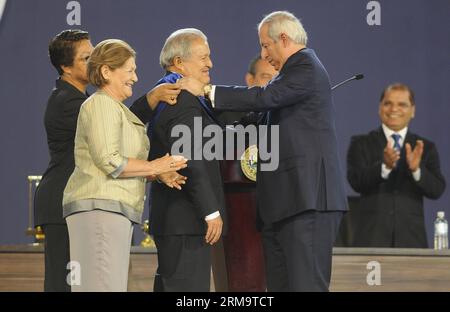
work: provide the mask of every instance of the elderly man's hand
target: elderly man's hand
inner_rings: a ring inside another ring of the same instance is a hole
[[[187,91],[196,96],[204,96],[204,88],[205,84],[192,77],[183,77],[176,82],[180,84],[181,89],[187,90]]]
[[[216,217],[216,218],[209,220],[206,221],[207,225],[207,232],[205,238],[206,243],[210,244],[211,245],[215,244],[220,238],[222,231],[223,222],[221,216]]]
[[[181,86],[178,82],[174,84],[170,83],[164,83],[157,86],[147,93],[146,97],[148,102],[151,109],[154,110],[159,102],[164,102],[170,105],[175,105],[177,101],[177,97],[181,91]]]

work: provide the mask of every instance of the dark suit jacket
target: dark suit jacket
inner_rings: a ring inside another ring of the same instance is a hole
[[[423,248],[428,247],[424,222],[423,197],[434,199],[440,198],[445,189],[445,180],[441,173],[438,153],[434,143],[408,131],[401,152],[401,158],[397,164],[397,168],[391,172],[388,179],[384,180],[381,176],[381,168],[383,160],[383,150],[388,142],[381,127],[366,135],[352,136],[347,158],[347,173],[348,181],[356,192],[360,193],[361,197],[357,213],[359,222],[354,225],[354,237],[353,246],[370,247],[400,247]],[[421,177],[419,181],[415,181],[406,163],[404,145],[409,142],[414,149],[417,140],[424,140],[424,150],[421,162]]]
[[[226,127],[224,126],[239,124],[240,120],[246,116],[246,112],[229,112],[224,111],[216,113],[216,115],[218,120],[221,124],[221,126]]]
[[[74,155],[74,141],[78,116],[81,105],[87,99],[87,95],[82,93],[72,85],[63,80],[59,79],[48,101],[44,119],[50,156],[50,162],[36,191],[35,198],[35,225],[50,224],[63,224],[65,221],[62,216],[62,204],[63,192],[69,178],[73,171],[75,166]]]
[[[188,160],[188,166],[179,173],[189,178],[181,191],[169,188],[163,184],[153,182],[151,188],[151,205],[150,228],[151,233],[155,235],[202,235],[206,233],[206,223],[204,218],[215,211],[219,211],[224,222],[224,232],[226,232],[226,221],[225,202],[223,190],[223,184],[218,160],[208,161],[204,160]],[[193,142],[203,138],[194,137],[194,117],[202,117],[203,128],[214,123],[202,107],[198,99],[188,92],[182,91],[177,100],[177,105],[172,106],[168,105],[163,109],[153,124],[150,153],[149,159],[152,160],[163,156],[167,153],[171,153],[172,144],[179,139],[171,136],[172,128],[178,125],[185,125],[191,130],[192,153],[193,155],[195,146]],[[145,96],[136,101],[130,109],[144,122],[148,122],[153,116],[153,112],[149,109]],[[203,148],[204,141],[197,141],[201,143],[197,148]]]
[[[270,125],[279,125],[279,167],[274,171],[257,171],[258,213],[264,224],[271,224],[307,210],[330,211],[347,211],[347,203],[344,185],[344,179],[338,155],[330,84],[328,74],[312,49],[305,48],[291,56],[284,65],[279,74],[265,87],[237,87],[217,86],[215,90],[215,108],[219,110],[254,111],[270,111]]]

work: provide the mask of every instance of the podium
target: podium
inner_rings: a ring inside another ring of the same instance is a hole
[[[226,206],[228,217],[228,232],[213,249],[213,271],[216,291],[246,292],[244,291],[261,292],[266,291],[266,281],[265,274],[264,257],[260,233],[256,230],[256,183],[248,178],[243,172],[241,164],[240,155],[236,155],[236,148],[233,146],[235,153],[235,160],[225,160],[221,161],[221,168],[224,186]],[[247,141],[246,148],[250,147]]]

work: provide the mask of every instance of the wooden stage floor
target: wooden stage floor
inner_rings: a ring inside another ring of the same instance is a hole
[[[392,249],[370,248],[335,248],[333,254],[333,267],[330,291],[450,291],[450,250],[438,251],[430,249]],[[38,292],[43,290],[44,263],[43,246],[0,246],[0,291],[27,291]],[[133,247],[132,251],[129,284],[129,291],[144,292],[152,291],[153,281],[157,263],[156,250],[137,247]]]

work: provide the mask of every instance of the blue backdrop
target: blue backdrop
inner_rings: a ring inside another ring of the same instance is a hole
[[[367,16],[372,10],[366,8],[370,0],[248,0],[244,1],[196,0],[146,1],[130,0],[79,0],[81,25],[68,26],[67,15],[73,11],[66,8],[70,1],[60,0],[8,0],[0,22],[0,136],[1,140],[0,203],[0,244],[13,244],[31,242],[24,234],[27,224],[28,187],[26,177],[31,174],[42,174],[47,166],[48,156],[43,120],[45,104],[58,75],[48,61],[47,46],[50,38],[63,29],[78,28],[89,30],[94,44],[106,38],[120,38],[131,44],[139,54],[137,58],[139,81],[134,90],[134,99],[149,89],[163,73],[158,64],[159,53],[165,39],[171,32],[179,28],[194,27],[202,29],[209,38],[214,67],[211,73],[213,82],[221,84],[244,84],[244,76],[248,62],[259,50],[256,27],[263,15],[275,10],[288,10],[300,17],[309,35],[309,46],[314,48],[328,70],[332,82],[336,83],[355,73],[364,73],[366,78],[360,81],[355,81],[335,91],[334,97],[340,153],[344,170],[346,153],[351,135],[367,132],[379,126],[378,112],[378,98],[383,87],[392,82],[405,82],[416,91],[417,115],[410,126],[411,130],[432,140],[437,144],[445,177],[450,180],[450,167],[448,161],[450,154],[450,94],[449,90],[450,24],[450,0],[380,0],[380,25],[368,25]],[[426,201],[426,222],[431,242],[433,220],[437,210],[450,211],[448,189],[439,201]],[[348,194],[353,193],[348,185]]]

